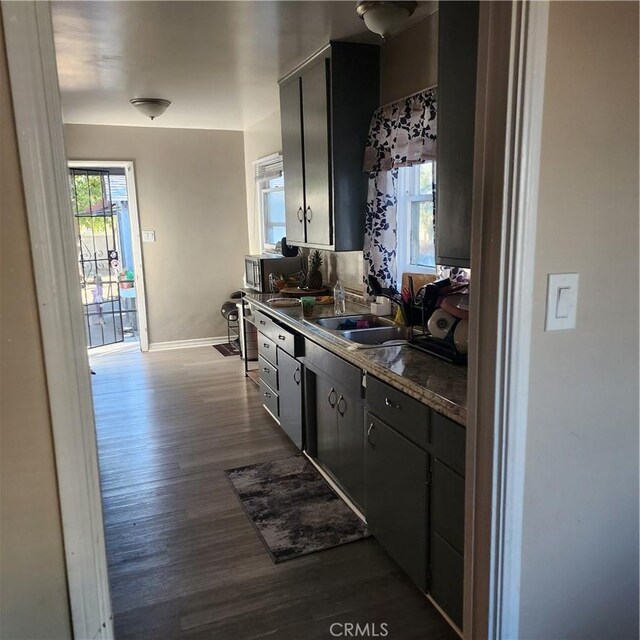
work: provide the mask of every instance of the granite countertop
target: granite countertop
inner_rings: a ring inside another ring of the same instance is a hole
[[[374,376],[399,389],[462,425],[466,425],[466,412],[467,369],[463,366],[451,364],[407,345],[369,348],[358,348],[335,332],[323,328],[312,321],[317,318],[334,316],[333,305],[315,305],[312,318],[302,318],[301,308],[291,307],[271,307],[266,301],[277,296],[271,294],[247,293],[246,299],[284,324]],[[352,302],[346,302],[346,314],[370,313],[369,307]]]

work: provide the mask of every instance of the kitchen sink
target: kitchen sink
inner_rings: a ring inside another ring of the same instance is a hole
[[[319,318],[314,322],[326,329],[335,330],[346,329],[349,328],[341,325],[353,325],[358,322],[362,321],[367,322],[370,328],[385,327],[395,327],[394,322],[390,319],[370,314],[362,314],[360,315],[345,315],[330,317]],[[352,331],[366,331],[366,328],[360,329],[353,327]]]
[[[399,344],[406,343],[410,338],[410,327],[402,326],[390,325],[392,326],[382,326],[365,329],[359,329],[343,331],[340,334],[343,338],[354,343],[354,346],[361,348],[385,346],[388,343]]]

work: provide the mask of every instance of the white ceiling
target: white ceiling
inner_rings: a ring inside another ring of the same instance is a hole
[[[302,0],[170,1],[148,0],[144,1],[57,1],[52,3],[52,12],[64,122],[71,123],[242,130],[266,117],[278,108],[277,79],[333,38],[378,43],[379,39],[365,29],[352,0],[324,1]],[[165,114],[152,122],[129,105],[132,97],[162,97],[173,102]],[[436,10],[437,2],[420,2],[411,24]]]

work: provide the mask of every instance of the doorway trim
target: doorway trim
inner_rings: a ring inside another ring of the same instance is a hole
[[[88,357],[76,258],[76,245],[63,134],[63,126],[50,7],[50,3],[31,0],[20,2],[2,2],[3,23],[34,271],[56,465],[73,636],[79,640],[114,639],[112,612],[109,588],[94,416]]]
[[[149,351],[149,344],[144,276],[141,230],[137,197],[137,185],[135,179],[134,161],[128,160],[111,161],[101,160],[97,161],[79,160],[69,160],[67,165],[71,168],[99,169],[120,168],[125,170],[129,206],[130,226],[135,269],[134,274],[136,292],[136,303],[138,318],[140,349],[143,353]]]

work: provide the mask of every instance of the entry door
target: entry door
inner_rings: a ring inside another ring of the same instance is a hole
[[[117,209],[111,194],[109,170],[72,168],[70,172],[70,184],[78,254],[78,266],[88,348],[124,342],[124,325],[118,278],[120,267],[120,253]]]

